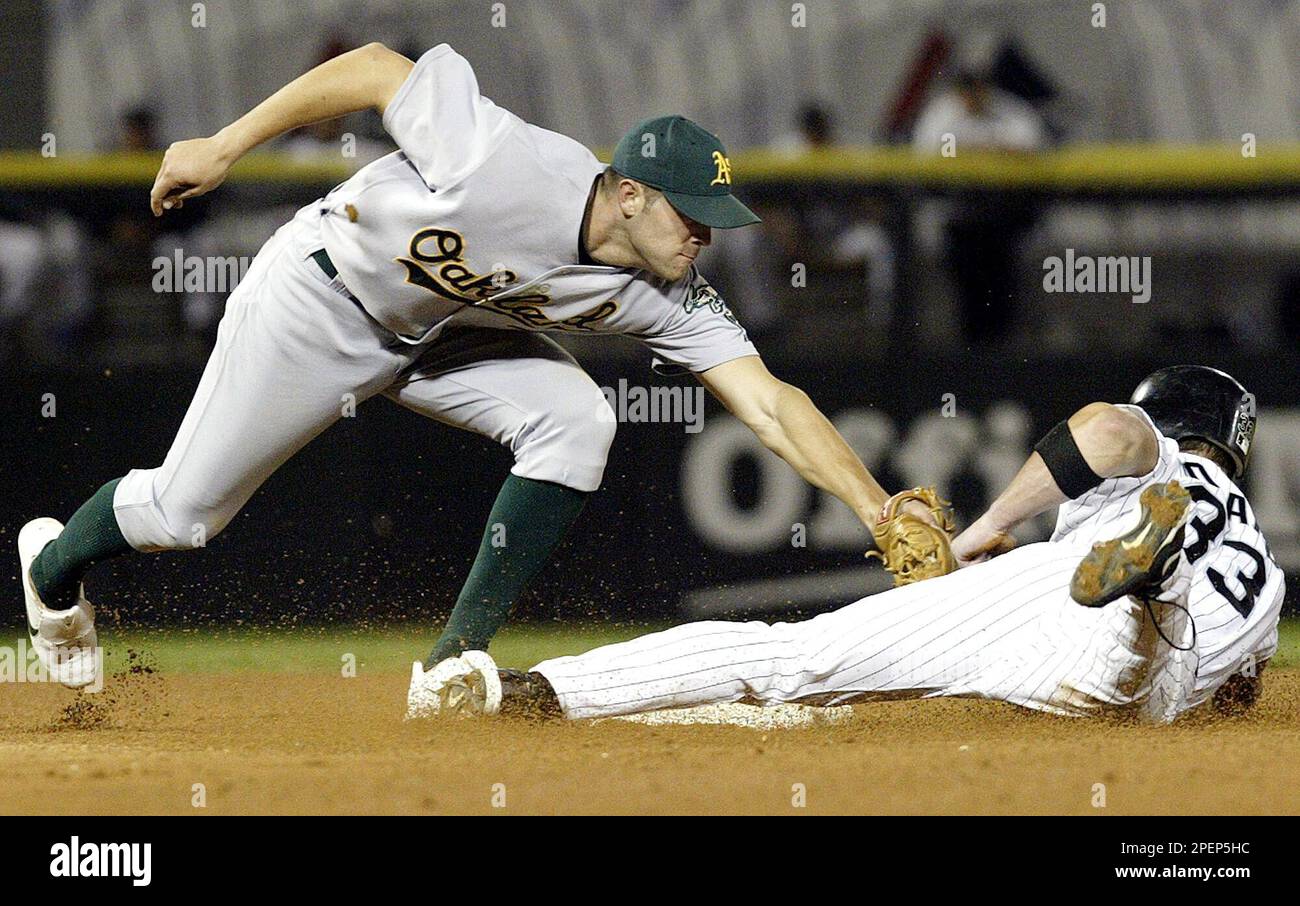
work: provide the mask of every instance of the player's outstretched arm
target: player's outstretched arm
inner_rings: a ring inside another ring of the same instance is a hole
[[[239,119],[212,136],[173,143],[168,149],[150,194],[150,204],[155,216],[182,206],[184,200],[207,193],[221,184],[231,166],[253,147],[292,129],[366,109],[376,109],[382,114],[415,65],[410,60],[378,43],[373,43],[332,58],[292,81]]]
[[[953,552],[962,566],[1009,550],[1016,543],[1009,533],[1022,522],[1066,501],[1075,495],[1062,488],[1040,452],[1035,450],[1010,484],[981,517],[953,541]],[[1110,404],[1098,402],[1079,409],[1066,423],[1079,452],[1096,481],[1115,477],[1144,475],[1154,469],[1158,456],[1157,438],[1150,426],[1138,416]]]
[[[784,459],[809,483],[834,495],[848,505],[869,528],[889,497],[840,434],[803,391],[774,377],[758,356],[745,356],[699,374],[701,382],[770,449]]]

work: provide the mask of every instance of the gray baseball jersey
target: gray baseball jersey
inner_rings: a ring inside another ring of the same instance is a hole
[[[141,551],[198,547],[223,529],[265,479],[309,440],[372,396],[381,395],[433,419],[486,436],[511,449],[514,474],[590,492],[600,485],[616,423],[604,395],[576,361],[543,331],[631,335],[647,344],[663,364],[697,372],[756,352],[739,323],[697,270],[670,284],[641,271],[584,263],[579,239],[587,200],[602,166],[584,147],[569,139],[526,123],[480,96],[474,73],[465,59],[443,44],[422,56],[386,110],[384,122],[402,149],[368,165],[323,198],[304,207],[267,242],[228,301],[214,350],[176,438],[161,467],[131,470],[115,491],[114,509],[126,540]],[[326,250],[332,269],[315,256]]]
[[[666,282],[647,272],[583,262],[578,232],[594,180],[605,167],[585,147],[569,138],[525,122],[482,96],[470,64],[445,43],[425,52],[386,109],[383,122],[401,150],[370,164],[298,215],[306,223],[319,226],[321,239],[347,288],[376,320],[410,344],[427,342],[451,325],[583,333],[627,334],[647,344],[662,362],[696,372],[757,352],[723,301],[695,269],[679,282]]]

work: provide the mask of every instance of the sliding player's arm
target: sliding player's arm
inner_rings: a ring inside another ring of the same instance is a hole
[[[382,114],[415,65],[410,60],[378,43],[373,43],[329,59],[288,84],[240,118],[212,136],[174,143],[168,148],[149,198],[155,216],[182,206],[184,200],[210,192],[222,183],[230,167],[253,147],[290,130],[365,109],[374,109]]]
[[[1010,533],[1019,524],[1077,495],[1075,487],[1062,488],[1043,454],[1036,449],[1010,484],[981,517],[955,539],[952,546],[958,561],[964,565],[994,556],[1014,547],[1015,540]],[[1070,437],[1087,467],[1079,466],[1078,471],[1089,471],[1096,481],[1117,477],[1146,475],[1155,467],[1159,453],[1156,435],[1141,417],[1111,404],[1098,402],[1081,408],[1066,423]],[[1053,463],[1058,474],[1064,472],[1058,463]]]

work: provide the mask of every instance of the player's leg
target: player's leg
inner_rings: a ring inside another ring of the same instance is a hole
[[[1078,715],[1124,715],[1157,722],[1169,722],[1182,710],[1194,684],[1197,665],[1194,632],[1186,601],[1191,571],[1182,555],[1177,569],[1149,597],[1125,597],[1093,611],[1073,605],[1062,611],[1063,619],[1053,629],[1059,640],[1045,646],[1046,654],[1030,671],[1016,677],[988,675],[979,679],[982,694],[1030,707]]]
[[[1099,608],[1082,607],[1070,598],[1069,587],[1085,550],[1071,544],[1028,545],[983,565],[865,599],[840,610],[800,624],[700,622],[577,656],[544,662],[533,669],[548,681],[567,717],[596,717],[741,700],[827,704],[902,697],[964,696],[988,698],[1061,714],[1087,715],[1118,712],[1165,722],[1182,710],[1196,675],[1197,658],[1187,600],[1193,571],[1182,553],[1155,585]]]
[[[214,348],[192,402],[161,467],[134,471],[101,487],[71,518],[55,539],[45,544],[30,566],[31,582],[43,605],[57,610],[76,603],[82,575],[97,562],[132,550],[149,551],[196,548],[220,532],[267,477],[304,444],[341,416],[345,403],[358,402],[388,386],[407,359],[385,347],[392,337],[308,269],[285,227],[266,244],[230,298]]]
[[[1117,541],[1096,545],[1072,577],[1071,594],[1089,601],[1088,591],[1097,592],[1095,569],[1099,561],[1111,561],[1104,580],[1132,593],[1098,606],[1070,606],[1050,629],[1063,639],[1054,646],[1055,654],[1038,665],[1039,683],[1024,681],[1003,686],[985,679],[991,695],[1034,707],[1034,701],[1043,699],[1048,707],[1077,714],[1125,713],[1156,722],[1168,722],[1185,708],[1195,684],[1199,662],[1190,598],[1194,570],[1182,549],[1183,533],[1178,531],[1164,544],[1150,544],[1146,555],[1141,555],[1142,545],[1131,539],[1145,535],[1143,527],[1154,519],[1146,506],[1137,528]],[[1143,503],[1160,496],[1160,485],[1143,493]],[[1127,556],[1139,561],[1129,569],[1119,562]]]
[[[1066,604],[1066,590],[1081,553],[1078,548],[1044,543],[1028,545],[985,564],[862,599],[839,610],[801,623],[709,622],[690,624],[575,656],[549,660],[533,668],[550,682],[566,715],[573,718],[612,716],[668,708],[747,700],[761,703],[808,702],[828,705],[858,700],[952,694],[980,695],[980,677],[997,674],[1023,675],[1043,657],[1041,625]]]
[[[483,434],[510,448],[516,461],[491,510],[475,561],[442,634],[425,662],[426,668],[466,650],[485,649],[528,584],[576,520],[589,493],[598,488],[617,424],[602,393],[576,362],[554,342],[538,334],[466,328],[442,337],[409,375],[387,393],[398,403],[445,423]]]
[[[533,669],[548,681],[567,717],[597,717],[731,701],[838,703],[896,697],[967,696],[997,699],[1036,709],[1076,715],[1123,712],[1154,720],[1170,720],[1186,701],[1198,667],[1187,603],[1192,570],[1181,550],[1173,561],[1152,557],[1153,582],[1140,587],[1141,597],[1124,597],[1102,607],[1082,607],[1070,597],[1071,583],[1087,549],[1067,542],[1028,545],[985,564],[864,599],[838,611],[798,624],[700,622],[577,656],[546,661]],[[537,711],[549,689],[539,684],[521,684],[507,676],[506,689],[522,686]]]

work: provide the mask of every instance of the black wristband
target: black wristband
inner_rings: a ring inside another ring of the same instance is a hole
[[[1073,500],[1099,485],[1104,479],[1093,471],[1082,454],[1071,432],[1067,421],[1062,421],[1053,427],[1034,448],[1040,455],[1060,490]]]

